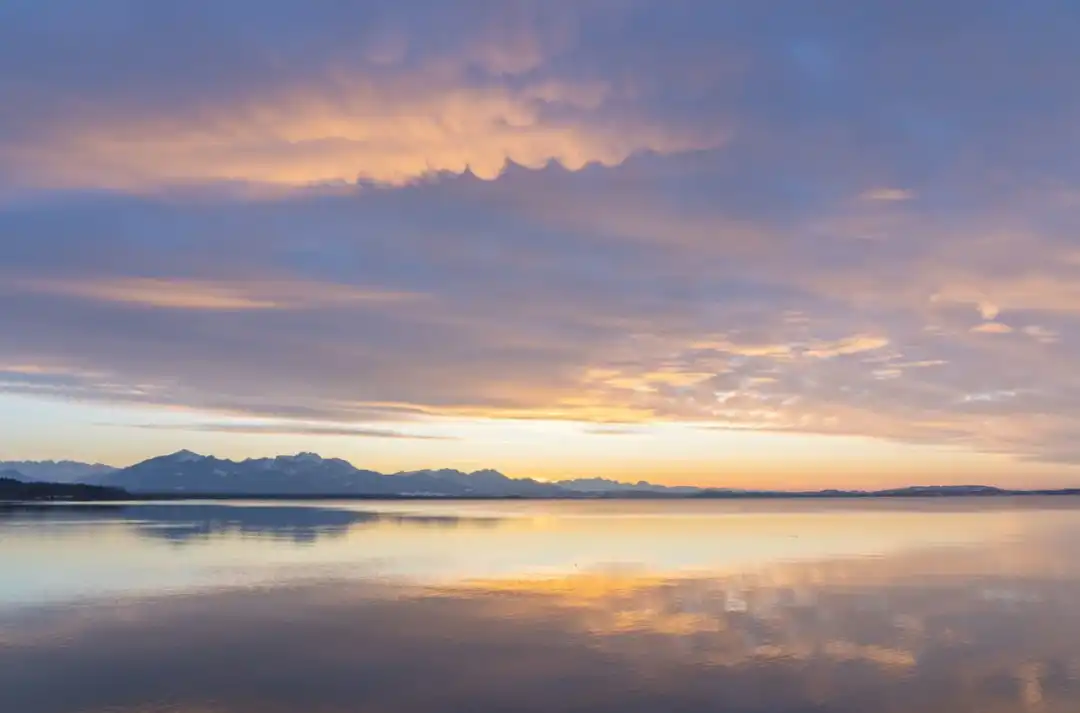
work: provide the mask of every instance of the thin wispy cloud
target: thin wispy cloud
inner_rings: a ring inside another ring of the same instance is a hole
[[[128,277],[85,279],[76,277],[64,279],[36,279],[14,278],[0,282],[0,289],[149,307],[189,310],[217,310],[224,311],[247,310],[306,309],[353,303],[387,303],[417,300],[421,294],[358,287],[322,282],[307,282],[296,280],[206,280],[175,278]]]
[[[133,426],[126,424],[122,426],[150,430],[181,431],[207,433],[271,436],[325,436],[358,438],[420,440],[454,440],[453,437],[410,433],[395,430],[321,424],[257,423],[194,423],[190,424],[137,424]]]
[[[989,334],[1008,334],[1014,331],[1009,325],[998,322],[984,322],[972,328],[971,331],[976,333]]]
[[[629,426],[592,426],[584,429],[584,432],[590,435],[607,436],[625,436],[640,435],[642,432],[641,428],[637,428]]]
[[[893,188],[881,187],[867,190],[859,196],[864,200],[870,201],[897,202],[912,200],[916,195],[912,191],[900,188]]]

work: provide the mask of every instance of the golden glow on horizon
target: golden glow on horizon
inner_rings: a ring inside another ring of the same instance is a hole
[[[2,421],[7,433],[21,444],[19,452],[0,452],[0,459],[68,458],[124,465],[185,448],[206,454],[235,459],[314,451],[324,456],[344,458],[358,467],[388,472],[446,467],[469,471],[493,467],[511,476],[560,480],[581,477],[603,477],[626,481],[648,480],[659,484],[771,489],[874,488],[919,484],[987,484],[1014,487],[1075,486],[1080,480],[1077,468],[1019,461],[1004,455],[980,454],[969,450],[909,445],[869,438],[735,430],[706,430],[695,424],[669,423],[629,426],[608,433],[591,431],[593,424],[564,421],[475,419],[428,419],[372,424],[372,428],[436,437],[441,440],[390,439],[288,432],[243,434],[185,429],[191,423],[213,424],[189,409],[147,411],[136,407],[50,406],[6,396],[7,414],[20,413],[19,419]],[[251,423],[251,419],[216,420],[222,424]],[[150,417],[153,429],[140,428]]]

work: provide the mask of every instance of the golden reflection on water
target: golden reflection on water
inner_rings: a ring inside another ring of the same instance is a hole
[[[295,504],[149,503],[122,507],[50,509],[34,514],[0,512],[0,557],[21,576],[0,581],[0,606],[14,602],[64,601],[76,597],[142,594],[331,577],[388,578],[425,583],[451,583],[470,579],[540,577],[620,566],[664,572],[742,572],[777,563],[891,555],[917,548],[982,545],[1030,539],[1031,533],[1060,519],[1067,528],[1075,511],[987,506],[958,502],[893,503],[795,502],[525,502],[317,503]]]
[[[677,576],[621,571],[542,579],[532,578],[478,581],[433,591],[446,596],[496,597],[549,606],[561,611],[600,641],[618,640],[621,634],[649,635],[654,646],[662,638],[676,640],[679,647],[691,636],[708,662],[733,665],[758,658],[808,659],[817,656],[846,660],[860,659],[891,667],[913,667],[933,634],[953,644],[960,642],[960,629],[934,627],[932,620],[956,615],[994,613],[1022,614],[1055,613],[1063,624],[1074,618],[1070,596],[1080,592],[1080,562],[1053,552],[1013,543],[991,548],[929,549],[891,557],[843,559],[804,563],[786,563],[733,574]],[[858,628],[873,619],[878,629]],[[1055,624],[1047,615],[1040,623]]]
[[[476,546],[485,531],[489,557],[508,559],[508,568],[478,566],[477,553],[456,560],[451,578],[364,578],[335,569],[324,581],[269,580],[237,586],[133,592],[111,600],[70,600],[39,607],[0,608],[0,711],[23,713],[352,713],[356,711],[688,711],[882,713],[1074,713],[1080,709],[1080,561],[1073,553],[1080,530],[1080,510],[1032,509],[872,513],[881,525],[877,533],[865,512],[836,511],[673,517],[646,513],[633,528],[634,517],[501,517],[497,526],[473,527],[467,517],[438,531],[367,519],[328,539],[335,548],[356,537],[395,556],[417,556],[421,542],[439,554]],[[785,538],[791,528],[816,543],[793,556],[720,558],[714,567],[701,555],[718,551],[692,541],[723,536],[752,553],[771,552],[759,541]],[[534,564],[560,562],[561,540],[590,535],[596,559],[591,565],[536,568]],[[162,550],[174,554],[214,544],[212,538]],[[835,547],[832,541],[862,532],[861,547]],[[253,544],[226,527],[221,545]]]

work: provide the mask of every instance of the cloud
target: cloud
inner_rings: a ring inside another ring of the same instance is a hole
[[[49,374],[4,373],[3,390],[13,393],[206,410],[238,416],[353,423],[431,417],[566,419],[606,423],[688,420],[745,428],[868,436],[1031,456],[1060,454],[1059,441],[1073,431],[1073,397],[1056,384],[1072,370],[1067,355],[1025,350],[1021,344],[979,345],[964,340],[971,323],[963,300],[933,302],[935,273],[920,274],[922,299],[907,300],[891,279],[892,253],[865,256],[862,269],[878,276],[876,291],[848,290],[842,281],[806,282],[799,274],[835,269],[829,253],[787,255],[784,234],[751,253],[728,253],[691,242],[644,241],[619,233],[571,231],[534,213],[527,200],[538,181],[593,185],[590,173],[517,171],[489,184],[466,176],[409,188],[249,202],[104,197],[10,211],[0,219],[9,235],[22,235],[47,209],[52,228],[0,246],[9,270],[71,274],[68,283],[40,277],[52,291],[25,291],[0,316],[0,327],[20,338],[4,344],[4,363],[48,366]],[[180,296],[205,295],[271,303],[277,308],[236,309],[157,308],[140,317],[146,291],[100,292],[102,285],[147,285],[116,273],[168,274],[171,266],[190,276],[157,278]],[[992,420],[962,397],[1017,386],[1034,388],[1030,395],[1001,404]],[[161,225],[168,225],[191,252],[122,249]],[[1066,338],[1073,327],[1064,313],[1014,314],[1016,329],[1036,325]],[[74,263],[72,249],[90,229],[98,252]],[[224,273],[279,274],[295,273],[287,280],[220,278]],[[1026,413],[1052,413],[1055,425],[1035,427]],[[615,199],[602,186],[589,188],[599,203]],[[369,298],[372,283],[392,299]],[[95,254],[116,255],[109,263],[94,264]],[[638,211],[656,210],[654,201],[640,200]],[[649,178],[642,186],[663,187],[662,178]]]
[[[71,88],[41,69],[56,61],[13,37],[11,53],[32,66],[30,77],[13,77],[9,92],[21,104],[9,142],[0,141],[0,165],[15,182],[33,187],[102,188],[144,191],[167,186],[214,182],[292,186],[361,181],[398,185],[445,172],[495,179],[509,162],[538,169],[553,160],[574,171],[594,162],[611,167],[644,150],[665,153],[714,148],[726,140],[727,130],[679,125],[632,110],[632,96],[609,81],[545,71],[545,63],[565,50],[579,12],[560,2],[547,9],[534,2],[515,3],[515,9],[471,0],[452,13],[427,3],[402,13],[381,7],[358,15],[313,12],[292,29],[280,26],[292,3],[274,1],[241,20],[249,31],[241,35],[221,24],[203,37],[182,38],[159,23],[171,20],[158,11],[147,12],[147,26],[118,31],[100,18],[86,17],[87,28],[68,37],[67,52],[94,52],[96,61],[83,68],[82,80],[96,89],[94,100],[86,100],[85,85]],[[163,74],[157,80],[176,83],[176,95],[161,92],[144,73],[121,68],[122,56],[85,46],[101,36],[142,57]],[[192,23],[222,23],[229,12],[197,3],[176,13]],[[26,12],[22,35],[55,34],[57,19]],[[287,45],[306,31],[333,36],[293,53]],[[449,43],[436,41],[440,17],[461,30]],[[218,72],[209,76],[199,57],[216,55],[222,62]],[[127,86],[115,83],[110,70],[131,80]],[[181,56],[191,61],[186,67],[172,65]]]
[[[899,188],[875,188],[863,192],[859,197],[863,200],[871,201],[896,202],[910,200],[916,196],[912,191]]]
[[[553,160],[574,171],[592,163],[615,166],[638,151],[674,152],[718,146],[723,136],[695,136],[626,121],[588,119],[587,114],[604,103],[604,89],[547,83],[518,89],[441,86],[440,81],[402,77],[379,80],[359,76],[256,99],[245,105],[204,108],[187,116],[181,113],[134,118],[106,116],[97,123],[57,124],[48,135],[6,150],[7,159],[32,185],[52,187],[88,187],[142,190],[160,185],[214,181],[298,186],[339,182],[370,181],[398,185],[441,172],[469,173],[488,180],[498,177],[509,162],[538,169]],[[584,114],[584,118],[549,118],[545,115]]]
[[[1013,328],[1006,324],[998,322],[985,322],[971,328],[971,331],[975,333],[990,334],[1007,334],[1013,332]]]
[[[1080,431],[1080,391],[1075,368],[1080,318],[1079,176],[1071,150],[1080,90],[1060,72],[1080,61],[1080,46],[1060,32],[1079,16],[1073,8],[918,2],[851,12],[849,0],[779,13],[767,4],[694,2],[682,13],[661,2],[355,3],[303,9],[293,0],[227,4],[198,1],[133,13],[124,1],[61,2],[46,12],[30,2],[9,9],[0,27],[0,134],[0,365],[0,389],[36,397],[188,409],[207,414],[340,425],[440,417],[562,419],[601,423],[691,422],[792,432],[854,435],[1039,460],[1063,460]]]
[[[281,436],[334,436],[356,438],[396,439],[415,440],[454,440],[449,437],[409,433],[393,430],[311,423],[195,423],[191,424],[137,424],[136,428],[155,430],[168,430],[211,433]]]
[[[1044,344],[1057,344],[1060,340],[1060,335],[1055,331],[1039,325],[1028,325],[1023,328],[1023,333]]]
[[[609,436],[637,435],[641,435],[643,432],[642,428],[628,425],[592,425],[583,428],[583,432],[590,435]]]
[[[984,320],[992,320],[996,319],[1000,312],[999,306],[989,303],[981,303],[978,307],[980,315]]]
[[[831,344],[827,343],[813,346],[804,353],[808,356],[818,358],[830,358],[838,356],[853,355],[881,349],[889,344],[888,338],[879,336],[861,335],[855,335],[837,341]]]
[[[1080,287],[1075,282],[1077,272],[1064,265],[1059,265],[1052,268],[1015,275],[956,275],[953,284],[944,285],[932,298],[936,301],[974,304],[984,319],[995,319],[1002,309],[1080,313]],[[1020,260],[1031,258],[1018,256]],[[1052,254],[1045,257],[1053,258]]]
[[[225,311],[242,310],[306,309],[361,302],[385,303],[411,301],[420,298],[419,294],[368,289],[325,283],[282,280],[258,280],[218,281],[169,278],[118,277],[98,279],[29,279],[17,278],[0,281],[0,288],[24,292],[168,309]]]
[[[813,340],[805,343],[789,342],[772,344],[762,343],[737,343],[725,339],[697,342],[691,346],[695,349],[712,350],[745,357],[762,357],[788,359],[799,357],[815,359],[827,359],[881,349],[889,344],[889,339],[881,336],[858,334],[834,340]]]

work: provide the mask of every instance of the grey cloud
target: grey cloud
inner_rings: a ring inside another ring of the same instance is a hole
[[[424,414],[483,413],[517,417],[539,412],[600,421],[681,418],[802,431],[858,434],[1037,456],[1055,452],[1077,425],[1070,354],[1075,323],[1068,315],[1004,311],[1018,328],[1011,336],[970,334],[981,318],[974,305],[931,304],[932,276],[950,279],[948,270],[918,273],[905,290],[893,288],[902,278],[889,242],[862,253],[857,274],[842,252],[786,252],[798,235],[761,224],[759,245],[740,250],[745,233],[707,235],[693,225],[686,240],[679,240],[679,214],[648,198],[666,185],[658,166],[639,176],[638,214],[671,216],[670,233],[633,233],[543,215],[538,206],[557,208],[574,182],[587,183],[598,204],[615,203],[622,174],[638,170],[632,164],[612,174],[610,191],[595,172],[517,171],[492,184],[464,177],[398,190],[366,190],[352,195],[299,197],[282,202],[168,202],[115,196],[0,214],[0,225],[18,238],[0,246],[9,274],[38,274],[75,281],[149,275],[159,279],[257,279],[267,275],[426,294],[424,302],[327,304],[314,311],[166,311],[129,304],[20,292],[16,282],[0,283],[12,305],[0,318],[8,335],[2,354],[6,363],[59,365],[50,373],[5,378],[6,391],[149,404],[176,404],[237,414],[350,422],[408,419]],[[1055,428],[987,430],[979,425],[991,406],[1001,419],[1052,413]],[[62,246],[79,244],[82,225],[97,225],[93,242],[118,262],[70,260]],[[1032,395],[991,404],[965,401],[965,395],[1024,388]],[[155,252],[154,229],[170,216],[174,252]],[[845,354],[845,346],[860,335],[883,335],[888,345]],[[1048,345],[1021,329],[1032,324],[1055,330],[1061,339]],[[581,397],[604,413],[558,405]],[[868,284],[848,290],[843,277],[855,273]],[[33,225],[38,214],[49,215],[50,231]],[[914,259],[927,262],[937,253],[924,246]],[[904,366],[919,362],[945,362],[932,369]]]

